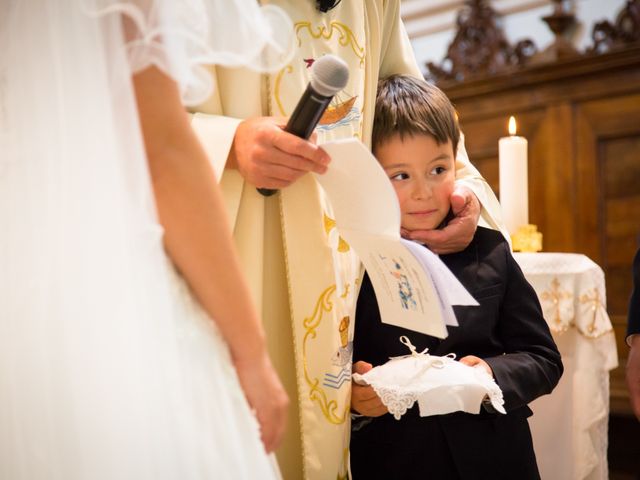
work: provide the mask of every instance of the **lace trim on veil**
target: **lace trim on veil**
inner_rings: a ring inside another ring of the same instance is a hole
[[[213,79],[206,67],[213,64],[231,67],[245,67],[258,72],[273,72],[279,70],[290,61],[294,51],[294,39],[292,23],[284,11],[273,5],[260,6],[253,0],[140,0],[121,1],[101,0],[82,0],[83,10],[93,17],[102,17],[120,13],[125,19],[125,33],[129,62],[133,72],[141,71],[151,65],[155,65],[169,75],[179,84],[183,101],[186,105],[193,105],[203,102],[213,92]]]

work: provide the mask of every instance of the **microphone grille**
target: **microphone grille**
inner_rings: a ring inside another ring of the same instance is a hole
[[[329,97],[334,95],[346,86],[349,76],[348,66],[343,60],[333,55],[328,54],[323,56],[314,62],[312,68],[312,73],[310,82],[313,89],[320,94]]]

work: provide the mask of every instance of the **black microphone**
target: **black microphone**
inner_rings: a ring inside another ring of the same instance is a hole
[[[320,119],[336,93],[343,89],[347,83],[349,75],[347,64],[339,58],[330,54],[322,57],[313,63],[310,82],[294,110],[284,130],[303,139],[309,139]],[[263,196],[272,196],[277,190],[262,188],[257,189]]]

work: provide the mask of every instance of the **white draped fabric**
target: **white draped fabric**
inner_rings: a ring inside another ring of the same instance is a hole
[[[585,255],[558,253],[515,253],[514,256],[537,293],[546,319],[561,353],[565,369],[563,376],[553,393],[535,400],[530,406],[535,413],[530,422],[540,472],[542,479],[593,480],[608,479],[607,454],[607,431],[609,408],[609,372],[618,365],[614,332],[606,310],[606,293],[603,270]]]
[[[286,56],[282,42],[271,43],[269,17],[281,25],[279,33],[292,30],[278,10],[269,10],[264,18],[253,0],[108,2],[97,0],[2,0],[0,11],[0,299],[0,478],[9,480],[64,480],[270,478],[275,474],[259,440],[258,428],[241,390],[226,347],[214,323],[198,305],[166,257],[162,245],[162,229],[157,220],[130,75],[153,63],[177,80],[187,103],[206,97],[210,86],[199,63],[217,61],[260,68],[278,67]],[[265,50],[283,55],[269,65],[253,62]],[[207,29],[209,24],[224,29],[229,39],[223,43]]]

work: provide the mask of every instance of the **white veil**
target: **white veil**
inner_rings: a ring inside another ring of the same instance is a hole
[[[81,0],[0,0],[0,329],[0,478],[15,480],[40,479],[58,480],[171,479],[229,478],[228,465],[234,465],[233,478],[260,478],[267,461],[259,443],[248,441],[242,432],[258,430],[242,394],[236,379],[225,348],[212,322],[190,299],[186,285],[179,297],[175,290],[175,273],[163,251],[131,83],[132,72],[154,62],[179,81],[186,101],[198,102],[210,87],[198,66],[212,61],[269,69],[286,60],[286,40],[272,43],[266,18],[288,25],[278,10],[269,9],[265,18],[255,2],[238,0],[113,2]],[[142,29],[127,33],[127,45],[119,12],[124,13]],[[218,29],[223,28],[229,38],[224,42]],[[154,41],[162,38],[167,48]]]

